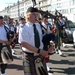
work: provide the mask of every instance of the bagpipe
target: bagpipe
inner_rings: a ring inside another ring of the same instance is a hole
[[[14,31],[11,31],[8,27],[4,26],[4,27],[6,31],[7,35],[6,35],[8,40],[15,38],[14,37]]]

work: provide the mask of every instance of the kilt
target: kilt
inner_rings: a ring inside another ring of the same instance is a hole
[[[35,63],[34,63],[36,58],[41,58],[41,59],[46,70],[47,71],[46,65],[45,58],[40,55],[37,56],[29,55],[25,53],[24,52],[23,61],[23,65],[24,71],[24,75],[37,75],[35,67]]]
[[[13,58],[11,50],[9,45],[4,45],[0,44],[0,64],[6,64],[13,61]],[[10,62],[8,56],[4,54],[6,56],[3,56],[5,58],[2,58],[2,53],[3,54],[2,52],[4,47],[6,47],[5,50],[6,51],[8,51],[10,55],[9,55],[11,60]],[[8,50],[6,50],[6,49],[7,49]]]

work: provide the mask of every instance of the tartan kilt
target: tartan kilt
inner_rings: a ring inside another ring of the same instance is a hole
[[[1,53],[2,49],[1,51],[2,47],[0,50],[0,64],[5,64],[9,63],[13,61],[13,58],[10,46],[8,45],[4,46],[6,47],[11,56],[11,60],[10,62],[8,58],[7,61],[8,62],[4,62],[1,54],[3,53]],[[5,58],[4,57],[4,59],[5,59]]]
[[[40,56],[27,55],[29,54],[24,53],[23,60],[23,65],[24,71],[24,75],[37,75],[35,67],[35,63],[34,63],[36,58],[39,58],[37,57],[41,58],[42,61],[44,66],[46,69],[47,71],[46,65],[45,58],[39,55]]]

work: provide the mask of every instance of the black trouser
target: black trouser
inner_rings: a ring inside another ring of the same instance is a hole
[[[0,64],[1,72],[1,74],[4,74],[7,67],[7,64]]]

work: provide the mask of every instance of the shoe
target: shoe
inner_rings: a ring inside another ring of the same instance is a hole
[[[65,43],[62,43],[62,47],[66,47]]]
[[[6,75],[5,72],[4,74],[0,74],[2,75]]]
[[[11,51],[12,49],[12,55],[16,53],[15,52],[12,48]]]
[[[55,53],[58,54],[58,50],[56,49],[55,48]]]
[[[62,55],[62,51],[60,50],[58,50],[60,57]]]

